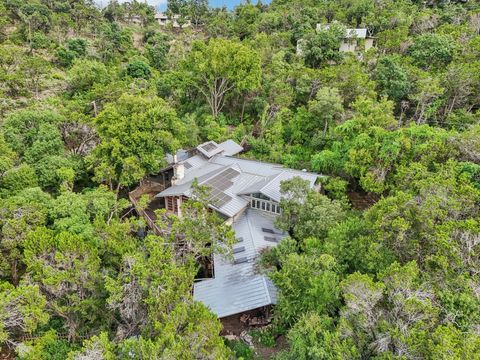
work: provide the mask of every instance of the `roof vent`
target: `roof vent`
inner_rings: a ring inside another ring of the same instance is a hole
[[[246,251],[245,250],[245,247],[244,246],[240,246],[240,247],[233,248],[233,253],[236,254],[242,252]]]
[[[264,236],[264,240],[270,242],[278,243],[278,239],[274,237]]]
[[[234,260],[234,264],[238,264],[245,263],[248,261],[247,257],[240,257],[242,258],[238,258]]]

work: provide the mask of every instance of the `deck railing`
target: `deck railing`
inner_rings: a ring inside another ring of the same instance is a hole
[[[139,206],[138,200],[144,195],[148,195],[152,199],[155,194],[160,192],[166,189],[164,185],[150,180],[147,178],[141,181],[138,187],[129,193],[129,198],[136,210],[138,214],[144,218],[148,226],[158,235],[161,235],[165,232],[155,223],[155,219],[151,217],[143,207]]]

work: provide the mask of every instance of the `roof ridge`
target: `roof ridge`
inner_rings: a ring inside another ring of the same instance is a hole
[[[265,187],[271,183],[277,178],[284,173],[282,172],[284,171],[282,171],[277,174],[272,175],[273,177],[267,182],[266,183],[261,189],[260,187],[260,191],[264,190]],[[268,179],[271,177],[266,177],[266,179]]]
[[[265,291],[267,295],[267,299],[269,304],[272,304],[272,300],[269,289],[267,283],[265,275],[261,275],[262,277],[263,283],[265,290]]]

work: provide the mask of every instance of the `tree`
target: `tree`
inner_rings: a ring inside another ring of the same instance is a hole
[[[23,70],[26,75],[28,80],[29,90],[34,93],[35,98],[38,98],[41,90],[44,88],[44,82],[45,76],[49,69],[49,64],[43,59],[39,57],[28,57],[23,65]]]
[[[30,193],[21,193],[4,200],[0,208],[0,252],[2,256],[0,260],[0,276],[5,279],[9,279],[14,285],[18,284],[25,266],[24,262],[23,249],[25,245],[26,238],[30,232],[38,226],[42,226],[46,223],[50,199],[48,195],[43,193],[38,189],[32,189]],[[40,202],[31,196],[35,191],[41,200]]]
[[[142,354],[149,358],[164,356],[171,358],[201,358],[212,355],[216,359],[227,359],[229,353],[219,335],[221,326],[216,317],[201,304],[193,301],[191,288],[196,272],[195,262],[183,260],[176,254],[174,244],[152,234],[145,239],[145,252],[138,252],[134,254],[126,254],[123,259],[123,265],[117,277],[107,277],[106,286],[109,293],[108,303],[110,308],[119,313],[120,325],[117,330],[117,338],[124,341],[119,344],[119,352],[123,354]],[[189,258],[188,254],[182,256]]]
[[[380,59],[375,70],[375,77],[380,89],[379,93],[393,100],[398,101],[402,99],[409,93],[411,85],[406,72],[398,63],[399,62],[399,58],[395,56],[388,56]]]
[[[230,226],[225,224],[216,212],[211,212],[208,206],[209,202],[209,187],[200,187],[195,189],[191,199],[183,204],[181,217],[173,217],[170,221],[170,234],[169,239],[172,244],[175,244],[177,257],[187,262],[193,258],[196,262],[203,258],[212,256],[214,253],[228,255],[234,243],[236,242],[234,233]],[[159,223],[163,227],[166,225]]]
[[[24,49],[18,46],[10,45],[2,45],[0,48],[0,90],[10,97],[16,97],[29,92],[26,89],[26,79],[23,73],[22,64],[25,60],[26,56]]]
[[[39,327],[46,324],[49,318],[48,314],[45,312],[46,300],[40,293],[38,286],[25,284],[15,287],[9,283],[0,281],[0,344],[9,346],[18,344],[21,340],[22,335],[32,334]]]
[[[135,60],[131,62],[127,65],[126,71],[127,75],[133,78],[140,78],[148,80],[150,78],[151,74],[151,68],[146,62],[139,59],[140,60]]]
[[[403,262],[412,260],[416,260],[420,264],[439,261],[438,265],[443,268],[446,260],[445,256],[452,251],[459,251],[457,247],[452,248],[443,241],[443,236],[439,237],[436,229],[443,224],[453,221],[457,223],[475,216],[478,210],[476,202],[479,197],[479,192],[462,172],[457,164],[450,161],[435,172],[430,172],[423,166],[412,164],[409,168],[401,169],[399,176],[403,178],[394,195],[380,201],[365,214],[377,239],[388,249],[394,252],[398,259]],[[435,258],[433,254],[442,254],[441,258]],[[453,266],[452,262],[447,266]]]
[[[425,69],[436,69],[449,64],[453,57],[455,49],[455,45],[450,37],[442,34],[427,33],[418,36],[413,44],[409,47],[408,52],[418,66]]]
[[[280,293],[276,310],[276,321],[280,324],[285,325],[292,324],[301,317],[305,313],[312,312],[321,315],[333,315],[337,310],[339,303],[339,294],[340,290],[339,285],[340,280],[338,275],[335,270],[336,265],[334,258],[328,255],[312,256],[306,255],[290,254],[285,258],[280,261],[280,270],[269,274]]]
[[[212,39],[206,44],[198,41],[193,44],[192,50],[181,66],[185,69],[192,80],[192,84],[206,99],[215,118],[219,115],[225,104],[225,98],[233,89],[239,92],[253,90],[259,86],[261,77],[260,60],[257,54],[250,48],[238,42],[220,39]]]
[[[34,170],[30,166],[26,164],[21,165],[13,168],[4,173],[0,180],[0,195],[3,194],[12,195],[21,190],[29,188],[35,188],[38,184],[38,179]]]
[[[345,212],[341,203],[335,200],[333,201],[311,189],[307,181],[297,177],[290,180],[283,181],[281,185],[281,191],[282,197],[280,203],[282,211],[276,222],[279,228],[290,232],[296,239],[303,240],[309,237],[313,237],[321,239],[325,236],[329,228],[334,225],[345,217]]]
[[[107,69],[104,64],[94,60],[88,60],[78,59],[73,62],[73,66],[69,71],[69,84],[72,92],[84,92],[90,90],[93,85],[97,83],[100,84],[105,84],[108,80],[108,74]]]
[[[195,26],[197,26],[203,22],[206,14],[208,11],[208,0],[188,0],[187,4],[188,8],[188,14],[192,22]]]
[[[74,340],[79,330],[88,322],[93,322],[97,320],[98,298],[99,294],[98,289],[100,278],[100,264],[97,251],[92,241],[83,239],[79,236],[66,232],[61,232],[57,234],[50,230],[41,227],[30,233],[25,245],[25,262],[33,284],[38,285],[41,292],[48,300],[47,306],[51,313],[59,317],[64,321],[64,325],[68,332],[68,337],[70,341]]]
[[[186,140],[186,130],[183,123],[178,119],[174,110],[162,99],[156,97],[148,98],[124,94],[114,103],[108,104],[104,109],[95,119],[96,129],[101,142],[94,150],[88,159],[90,167],[95,171],[95,181],[107,183],[110,189],[118,191],[121,187],[133,184],[148,174],[152,174],[159,170],[165,163],[165,156],[166,152],[175,153]]]
[[[66,47],[60,47],[56,52],[57,62],[62,66],[66,67],[70,67],[75,59],[85,57],[87,54],[87,50],[88,44],[87,40],[79,38],[69,39],[66,43]]]
[[[235,14],[233,26],[234,26],[235,32],[241,40],[245,39],[246,37],[250,37],[257,32],[259,17],[260,19],[261,9],[248,1],[246,4],[241,4],[235,8]]]
[[[149,59],[150,65],[158,70],[163,70],[166,66],[166,58],[170,48],[169,39],[167,35],[162,33],[146,32],[144,36],[144,40],[146,53],[145,56]]]
[[[339,51],[342,39],[346,36],[346,32],[345,28],[335,25],[333,25],[327,29],[323,29],[319,31],[310,33],[308,37],[304,40],[302,40],[301,47],[303,50],[306,64],[311,67],[316,68],[327,65],[328,61],[338,61],[342,59],[342,53]]]
[[[300,319],[287,334],[287,338],[290,346],[290,349],[280,354],[279,360],[308,360],[312,359],[325,360],[332,360],[341,359],[350,360],[357,359],[359,354],[349,339],[342,339],[340,334],[336,328],[333,319],[327,316],[321,316],[313,312],[309,312],[302,316]]]
[[[3,133],[3,132],[0,131],[0,178],[5,172],[13,167],[16,155],[15,153],[10,147],[5,140]]]
[[[342,103],[342,99],[337,88],[322,87],[318,91],[315,99],[309,103],[309,110],[316,118],[312,125],[313,127],[310,131],[316,131],[314,130],[323,127],[323,135],[325,136],[330,126],[334,125],[338,121],[340,120],[344,110]],[[305,131],[309,132],[308,127]]]
[[[84,344],[83,349],[78,351],[74,351],[68,354],[68,360],[112,360],[116,359],[115,354],[115,345],[108,339],[108,335],[106,332],[102,332],[101,334],[85,341]]]

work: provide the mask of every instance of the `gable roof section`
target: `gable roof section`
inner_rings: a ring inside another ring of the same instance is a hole
[[[228,217],[233,217],[245,209],[248,205],[249,201],[240,195],[260,193],[276,201],[280,201],[280,182],[298,176],[309,181],[312,187],[318,176],[317,174],[287,169],[280,165],[233,157],[224,153],[232,154],[243,148],[230,139],[220,144],[209,142],[202,145],[210,144],[206,148],[214,152],[216,148],[225,149],[220,153],[209,158],[200,154],[191,157],[183,161],[184,165],[187,161],[189,166],[185,168],[185,177],[172,186],[159,193],[156,197],[173,196],[191,196],[191,188],[194,180],[197,179],[199,185],[210,186],[212,196],[211,207]],[[223,179],[228,172],[235,175],[229,179]]]
[[[275,238],[280,241],[287,235],[274,227],[274,217],[253,209],[249,209],[232,225],[238,239],[242,240],[234,246],[233,261],[215,253],[214,260],[215,278],[199,281],[194,284],[194,299],[203,302],[220,318],[276,303],[277,297],[276,289],[271,281],[264,275],[255,272],[255,261],[262,249],[276,245],[276,243],[265,241],[263,228],[273,229]]]
[[[277,202],[280,202],[281,198],[280,188],[282,180],[283,181],[289,180],[297,176],[299,176],[306,180],[310,182],[310,186],[313,186],[316,180],[317,176],[313,174],[307,173],[303,173],[299,174],[295,172],[289,171],[284,171],[274,175],[265,178],[254,184],[250,187],[242,190],[241,194],[248,195],[246,194],[260,193],[264,195]]]

